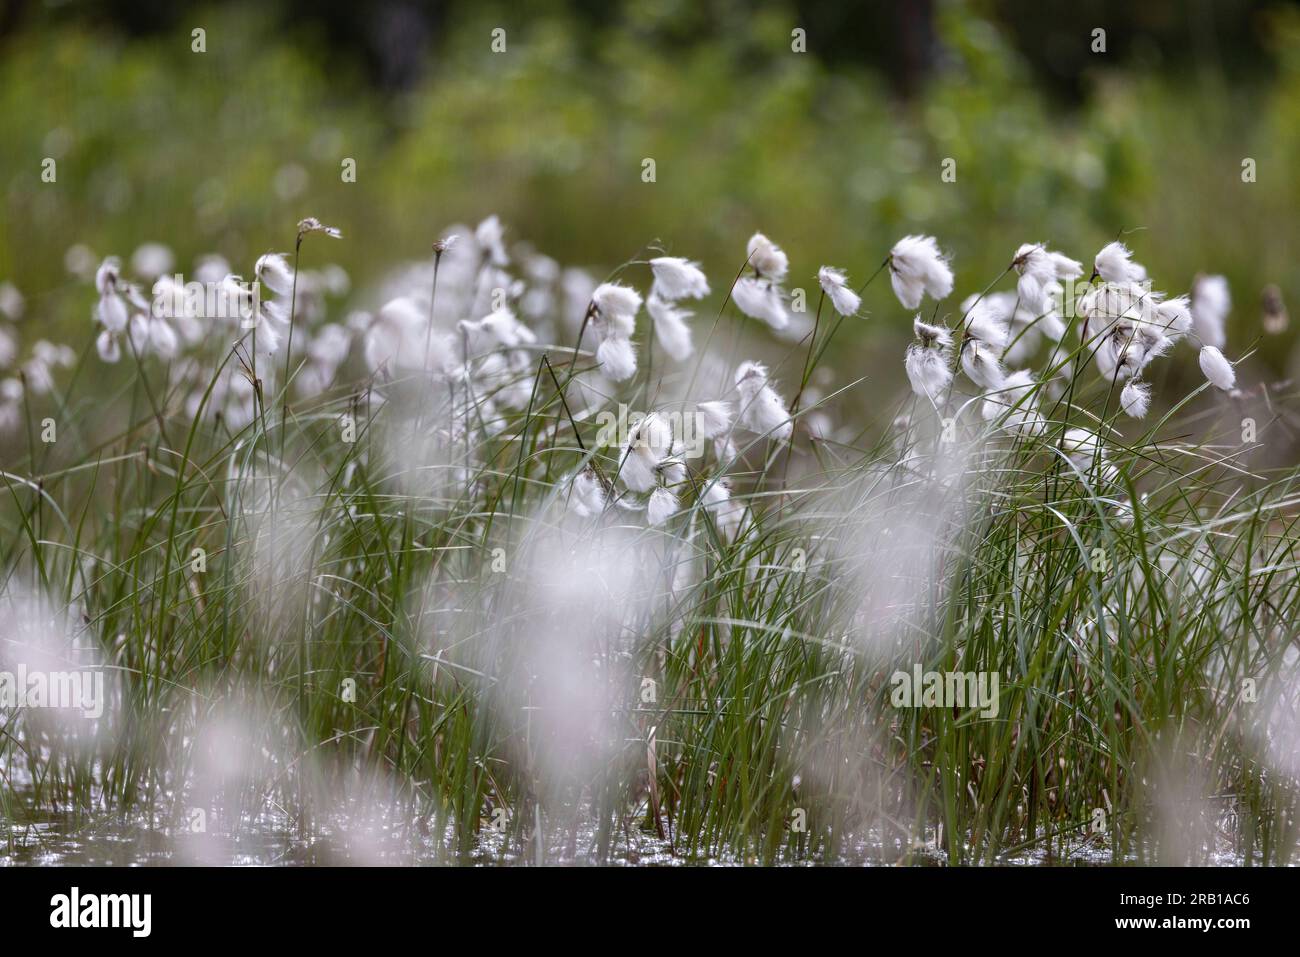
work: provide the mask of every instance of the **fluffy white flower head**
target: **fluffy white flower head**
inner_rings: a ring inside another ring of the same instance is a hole
[[[685,298],[700,299],[708,295],[710,291],[707,279],[697,263],[680,257],[660,257],[649,260],[654,279],[651,295],[658,295],[662,300],[673,301]]]
[[[890,253],[889,265],[893,290],[906,309],[918,309],[922,297],[927,294],[936,301],[945,298],[951,293],[953,285],[953,274],[934,237],[913,235],[902,238],[894,246]]]
[[[788,271],[789,264],[787,255],[775,244],[762,233],[755,233],[747,243],[748,263],[759,276],[779,285],[783,281]]]
[[[846,317],[856,314],[861,304],[861,299],[855,291],[848,287],[846,274],[841,270],[828,266],[822,266],[818,273],[818,281],[825,294],[830,298],[833,306],[839,314]]]

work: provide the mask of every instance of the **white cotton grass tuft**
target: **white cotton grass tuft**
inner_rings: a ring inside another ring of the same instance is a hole
[[[657,464],[642,450],[634,444],[624,449],[617,478],[630,490],[641,493],[648,492],[655,487],[657,475]]]
[[[739,366],[735,375],[736,388],[741,397],[738,424],[751,431],[781,442],[788,439],[793,432],[793,424],[784,401],[770,384],[766,367],[755,361],[746,361]]]
[[[96,339],[96,348],[100,359],[106,363],[113,364],[118,362],[121,357],[121,348],[117,338],[109,329],[105,328],[98,335]]]
[[[1206,379],[1213,385],[1221,390],[1228,391],[1234,388],[1236,381],[1235,372],[1232,365],[1217,347],[1207,345],[1202,348],[1199,355],[1199,365]]]
[[[111,256],[104,259],[95,273],[95,284],[100,297],[95,307],[93,315],[95,320],[109,332],[115,335],[125,331],[129,317],[128,305],[121,294],[120,260]]]
[[[593,292],[591,301],[595,309],[595,330],[600,340],[595,354],[604,374],[617,383],[634,377],[637,367],[636,349],[630,338],[634,332],[636,315],[642,304],[641,295],[635,289],[618,283],[603,283]]]
[[[655,341],[675,360],[681,362],[689,358],[693,353],[692,330],[686,321],[694,315],[690,311],[678,308],[674,303],[660,298],[653,290],[646,302],[646,308],[653,322]]]
[[[786,254],[774,243],[762,233],[755,233],[750,239],[747,245],[747,261],[759,277],[766,279],[775,284],[783,282],[788,271],[789,262]]]
[[[1163,315],[1159,312],[1160,295],[1137,283],[1104,283],[1079,299],[1078,308],[1082,323],[1079,336],[1089,344],[1099,372],[1104,379],[1115,382],[1138,376],[1152,360],[1166,353],[1176,340],[1166,333],[1170,327],[1176,328],[1180,320],[1177,302]]]
[[[918,315],[914,320],[915,341],[908,346],[905,355],[904,367],[913,391],[916,395],[927,398],[936,403],[940,395],[949,388],[952,381],[951,356],[952,334],[946,327],[925,323]]]
[[[1147,278],[1147,272],[1145,268],[1132,260],[1132,253],[1124,243],[1115,240],[1103,247],[1096,256],[1094,262],[1094,276],[1100,276],[1105,282],[1123,284],[1144,282]]]
[[[961,366],[969,379],[984,390],[997,390],[1003,387],[1006,377],[1006,371],[997,357],[995,350],[977,340],[968,339],[963,346],[961,353]]]
[[[715,439],[725,434],[731,429],[734,417],[734,410],[730,402],[720,400],[699,402],[696,407],[697,414],[696,418],[697,426],[702,436],[707,439]]]
[[[656,411],[644,417],[633,427],[621,452],[618,478],[632,491],[645,493],[655,487],[660,470],[671,458],[673,451],[673,432],[670,422]]]
[[[734,541],[744,526],[747,510],[743,504],[733,498],[732,487],[726,479],[717,478],[706,483],[700,495],[700,499],[713,521],[721,538],[725,541]]]
[[[1052,279],[1040,288],[1031,291],[1041,299],[1032,309],[1023,301],[1018,291],[1004,291],[970,294],[960,305],[962,316],[969,316],[972,310],[986,310],[988,325],[1006,328],[1006,346],[1001,358],[1005,366],[1022,366],[1039,348],[1043,338],[1058,342],[1067,330],[1060,313],[1064,289],[1060,282]]]
[[[1188,297],[1184,295],[1159,302],[1155,307],[1158,324],[1164,329],[1164,334],[1172,339],[1176,339],[1186,335],[1193,328],[1193,320]]]
[[[254,271],[256,277],[260,283],[270,289],[275,295],[286,296],[290,295],[293,289],[294,273],[284,254],[278,253],[267,253],[256,261]]]
[[[1048,250],[1044,243],[1033,244],[1024,244],[1018,248],[1012,262],[1012,266],[1020,276],[1017,286],[1017,294],[1021,303],[1030,312],[1036,315],[1052,312],[1052,304],[1049,292],[1053,284],[1082,276],[1082,263],[1060,253]]]
[[[1145,417],[1149,409],[1151,394],[1150,384],[1132,378],[1125,385],[1121,393],[1120,400],[1121,407],[1126,415],[1132,418],[1141,419]]]
[[[997,309],[988,301],[981,299],[974,302],[966,313],[964,325],[964,337],[960,350],[962,367],[966,374],[975,384],[988,391],[1002,389],[1007,374],[1000,360],[1007,341],[1010,317]]]
[[[474,237],[484,260],[492,266],[500,268],[509,264],[509,260],[504,247],[504,228],[498,216],[494,214],[489,216],[479,223],[474,232]]]
[[[129,315],[127,306],[123,298],[114,292],[102,295],[95,309],[95,318],[108,331],[115,334],[123,332],[126,328]]]
[[[615,334],[608,336],[601,341],[596,350],[596,357],[605,375],[615,382],[623,382],[633,377],[637,369],[637,357],[635,345],[627,337]]]
[[[297,227],[299,239],[311,233],[319,233],[331,238],[342,239],[342,232],[338,228],[324,224],[315,217],[306,217],[298,222]]]
[[[1194,281],[1190,297],[1190,308],[1192,319],[1192,330],[1204,345],[1222,349],[1226,343],[1226,321],[1232,307],[1230,291],[1226,278],[1220,275],[1198,275]]]
[[[382,372],[391,377],[400,371],[418,369],[423,359],[426,342],[430,342],[431,359],[444,356],[448,351],[443,338],[427,336],[427,316],[412,298],[401,296],[388,301],[369,322],[364,331],[363,353],[366,364],[372,373]]]
[[[567,503],[569,510],[583,518],[594,517],[602,513],[606,505],[606,498],[604,485],[594,469],[588,466],[577,473],[571,481]]]
[[[658,526],[663,524],[678,512],[680,506],[677,496],[669,489],[661,486],[655,488],[651,494],[647,506],[647,520],[651,526]]]
[[[503,307],[475,321],[463,320],[457,324],[459,329],[468,334],[472,343],[471,352],[499,347],[512,349],[522,345],[536,343],[536,335],[530,328],[519,320],[510,308]]]
[[[754,233],[747,245],[747,263],[754,271],[754,276],[740,276],[733,285],[730,298],[743,313],[764,322],[777,332],[788,328],[791,320],[780,285],[788,271],[788,256],[762,233]]]
[[[766,323],[775,330],[783,330],[790,324],[790,318],[779,287],[773,282],[753,277],[743,277],[737,280],[732,290],[732,299],[741,311],[752,318],[758,319]]]
[[[823,291],[830,299],[835,310],[842,316],[848,317],[857,314],[861,304],[861,297],[847,285],[847,277],[844,271],[828,266],[822,266],[818,273],[818,281]]]
[[[97,291],[102,296],[117,292],[120,279],[121,260],[114,256],[109,256],[104,259],[95,272],[95,283]]]
[[[1049,339],[1057,343],[1064,336],[1067,327],[1061,316],[1062,303],[1065,296],[1065,287],[1059,282],[1051,282],[1044,287],[1045,301],[1045,311],[1038,316],[1026,315],[1025,309],[1017,310],[1011,321],[1011,327],[1013,332],[1022,326],[1021,319],[1025,319],[1024,326],[1034,322],[1036,329]],[[1013,343],[1012,349],[1018,344]]]
[[[919,343],[925,347],[943,350],[951,349],[953,340],[951,331],[945,326],[924,322],[918,314],[914,319],[914,333]]]
[[[698,263],[679,257],[664,257],[651,258],[650,265],[654,278],[650,296],[658,296],[661,300],[674,301],[684,298],[701,299],[709,294],[710,290],[706,277]]]
[[[964,331],[966,339],[977,341],[999,355],[1006,346],[1009,338],[1011,315],[997,308],[996,303],[986,297],[974,301],[965,312]]]
[[[153,316],[148,319],[148,345],[151,353],[165,360],[171,360],[177,357],[180,351],[180,343],[177,334],[168,322],[161,317]]]
[[[934,237],[909,235],[899,240],[892,249],[888,260],[894,292],[904,307],[910,310],[917,309],[924,295],[928,294],[932,299],[939,300],[946,298],[953,290],[953,275],[947,260]]]
[[[600,317],[620,331],[623,335],[631,336],[635,329],[635,318],[642,305],[642,297],[635,289],[618,283],[602,283],[593,293],[591,298]]]

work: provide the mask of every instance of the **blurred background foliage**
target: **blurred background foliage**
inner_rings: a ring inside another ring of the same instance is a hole
[[[1228,351],[1239,355],[1259,340],[1259,292],[1276,282],[1291,305],[1299,304],[1300,9],[1279,2],[952,2],[744,4],[727,0],[638,2],[268,3],[10,3],[0,17],[0,275],[23,291],[31,334],[89,340],[92,293],[67,273],[65,252],[75,244],[123,256],[150,239],[170,245],[182,272],[203,252],[220,252],[245,274],[262,251],[291,248],[297,219],[311,214],[345,231],[327,253],[353,276],[355,306],[374,307],[367,285],[400,260],[422,257],[446,225],[499,212],[511,233],[563,262],[607,271],[656,239],[671,252],[702,260],[717,289],[740,267],[748,234],[759,228],[792,253],[791,286],[814,287],[817,266],[832,263],[865,280],[899,235],[932,232],[953,255],[959,285],[949,307],[996,278],[1020,242],[1045,240],[1084,261],[1121,230],[1162,289],[1183,293],[1198,270],[1226,273],[1237,299]],[[863,362],[886,361],[892,383],[908,321],[882,281],[871,288],[856,332]],[[1295,330],[1262,342],[1258,361],[1284,373]],[[57,161],[57,183],[40,181],[45,157]],[[506,29],[506,52],[491,52],[492,29]],[[791,51],[794,28],[806,29],[807,53]],[[1257,162],[1257,183],[1241,182],[1245,157]],[[941,163],[956,159],[957,182],[941,182]],[[1107,53],[1091,52],[1096,27],[1106,29]],[[356,160],[356,183],[342,182],[343,159]],[[191,51],[195,28],[206,30],[206,53]],[[656,182],[642,182],[643,159],[655,159]]]

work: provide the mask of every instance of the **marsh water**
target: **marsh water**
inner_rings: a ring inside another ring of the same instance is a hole
[[[419,822],[383,821],[372,814],[363,820],[316,821],[306,833],[285,814],[270,812],[241,820],[236,827],[196,831],[189,827],[169,827],[139,816],[133,819],[114,814],[52,814],[17,817],[0,814],[0,866],[135,866],[164,865],[307,866],[366,865],[416,866],[420,865],[505,866],[539,863],[534,849],[523,852],[487,827],[474,848],[458,853],[450,831],[439,838]],[[630,831],[618,835],[607,863],[616,866],[737,866],[756,861],[735,852],[689,858],[675,851],[670,842],[650,833]],[[931,844],[914,847],[909,853],[866,846],[833,862],[817,858],[776,862],[790,866],[892,866],[904,861],[915,866],[944,866],[947,856]],[[1002,866],[1102,866],[1118,863],[1106,849],[1086,840],[1069,849],[1033,850],[1004,856],[995,863]],[[595,829],[581,827],[545,852],[541,863],[575,865],[598,863]],[[1240,865],[1240,858],[1222,852],[1203,862],[1212,865]]]

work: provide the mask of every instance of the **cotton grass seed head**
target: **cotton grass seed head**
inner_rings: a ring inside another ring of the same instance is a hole
[[[596,358],[604,374],[615,382],[623,382],[633,378],[637,369],[637,358],[636,347],[629,338],[615,333],[604,338],[597,347]]]
[[[701,492],[701,499],[714,523],[721,538],[725,541],[734,541],[742,531],[747,514],[747,509],[742,502],[735,500],[730,482],[722,478],[715,478],[705,484]]]
[[[905,355],[905,370],[914,393],[919,396],[928,398],[933,402],[937,402],[952,383],[952,370],[945,356],[937,350],[925,347],[916,342],[908,346]]]
[[[680,257],[657,257],[649,261],[654,278],[651,294],[667,301],[674,301],[684,298],[703,299],[710,291],[707,279],[697,263]]]
[[[934,402],[949,388],[952,380],[951,358],[952,334],[946,327],[925,323],[918,315],[914,320],[915,341],[906,349],[904,365],[913,392]]]
[[[259,258],[255,265],[254,271],[258,280],[275,294],[286,296],[290,295],[293,289],[294,273],[284,254],[278,253],[268,253]]]
[[[818,280],[822,289],[830,299],[835,310],[842,316],[851,316],[856,314],[861,304],[861,299],[855,291],[848,287],[846,275],[844,271],[823,265],[818,272]]]
[[[120,280],[121,262],[117,257],[112,256],[104,258],[95,273],[95,286],[101,297],[117,292],[117,287]]]
[[[299,242],[306,235],[310,233],[319,233],[334,238],[343,238],[340,230],[334,227],[326,225],[314,217],[308,217],[299,221],[297,228]]]
[[[782,330],[788,327],[790,320],[780,289],[773,282],[753,277],[742,277],[736,281],[732,291],[732,298],[738,308],[748,316],[761,320],[775,330]]]
[[[500,268],[509,264],[509,260],[504,247],[504,228],[498,216],[494,214],[482,220],[474,230],[474,237],[484,259],[493,266]]]
[[[701,402],[696,405],[698,427],[702,436],[707,439],[715,439],[729,431],[732,425],[734,414],[732,404],[726,401],[718,400]]]
[[[1165,335],[1173,339],[1186,335],[1192,328],[1193,320],[1188,297],[1184,295],[1160,302],[1156,306],[1157,321],[1163,330]]]
[[[910,310],[917,309],[923,296],[927,294],[936,301],[945,298],[951,293],[953,286],[953,275],[947,260],[934,237],[909,235],[902,238],[893,247],[888,260],[894,292],[904,307]]]
[[[1048,250],[1045,243],[1027,243],[1018,248],[1012,262],[1013,268],[1021,275],[1033,275],[1042,283],[1054,280],[1064,280],[1078,277],[1082,275],[1083,268],[1081,263],[1058,252]]]
[[[1207,345],[1201,349],[1199,356],[1199,365],[1206,379],[1216,387],[1224,391],[1228,391],[1234,388],[1236,381],[1235,372],[1232,365],[1218,348]]]
[[[650,526],[660,526],[669,520],[679,509],[678,497],[669,489],[661,486],[654,489],[650,496],[647,507],[647,518]]]
[[[926,348],[937,349],[947,349],[951,347],[953,340],[951,332],[947,327],[941,325],[926,323],[918,314],[914,319],[914,333],[919,343]]]
[[[793,424],[782,398],[769,383],[767,368],[760,363],[748,360],[738,367],[735,377],[736,387],[741,396],[739,417],[738,421],[744,428],[780,441],[788,439],[793,429]]]
[[[788,271],[789,264],[787,255],[774,243],[761,233],[755,233],[747,243],[748,262],[758,276],[776,284],[782,283]]]
[[[606,497],[604,484],[592,467],[588,466],[578,472],[571,481],[569,495],[567,501],[569,510],[584,518],[596,517],[602,513],[606,505]]]
[[[995,303],[985,298],[973,302],[965,314],[964,331],[966,340],[974,340],[982,344],[995,353],[1000,353],[1006,346],[1009,334],[1010,315],[997,308]]]
[[[1096,256],[1094,262],[1094,276],[1100,276],[1105,282],[1125,284],[1144,282],[1148,276],[1145,268],[1132,260],[1132,253],[1124,243],[1115,240],[1103,247]]]
[[[1151,392],[1149,384],[1134,379],[1127,382],[1121,392],[1120,403],[1125,414],[1132,418],[1139,419],[1146,417],[1150,404]]]
[[[1049,251],[1044,243],[1025,244],[1018,248],[1011,265],[1020,276],[1017,286],[1018,297],[1027,310],[1036,314],[1048,312],[1052,308],[1048,291],[1051,285],[1060,281],[1075,278],[1082,274],[1082,264],[1060,253]]]
[[[1226,321],[1232,307],[1230,291],[1226,278],[1220,275],[1198,275],[1193,283],[1190,299],[1190,306],[1193,322],[1193,331],[1204,345],[1222,349],[1226,343]]]
[[[965,343],[961,351],[961,366],[969,379],[984,390],[996,390],[1002,388],[1006,375],[1005,369],[998,358],[996,350],[973,338]]]
[[[103,329],[96,338],[96,350],[101,360],[110,364],[118,362],[121,357],[121,349],[116,335],[107,329]]]
[[[642,297],[635,289],[619,283],[603,283],[594,290],[591,299],[600,317],[615,327],[624,335],[631,336],[634,330],[635,317],[642,305]]]
[[[678,308],[671,302],[661,299],[653,290],[646,302],[647,311],[652,319],[656,342],[675,360],[681,362],[687,360],[693,353],[692,331],[686,321],[693,315],[690,311]]]

